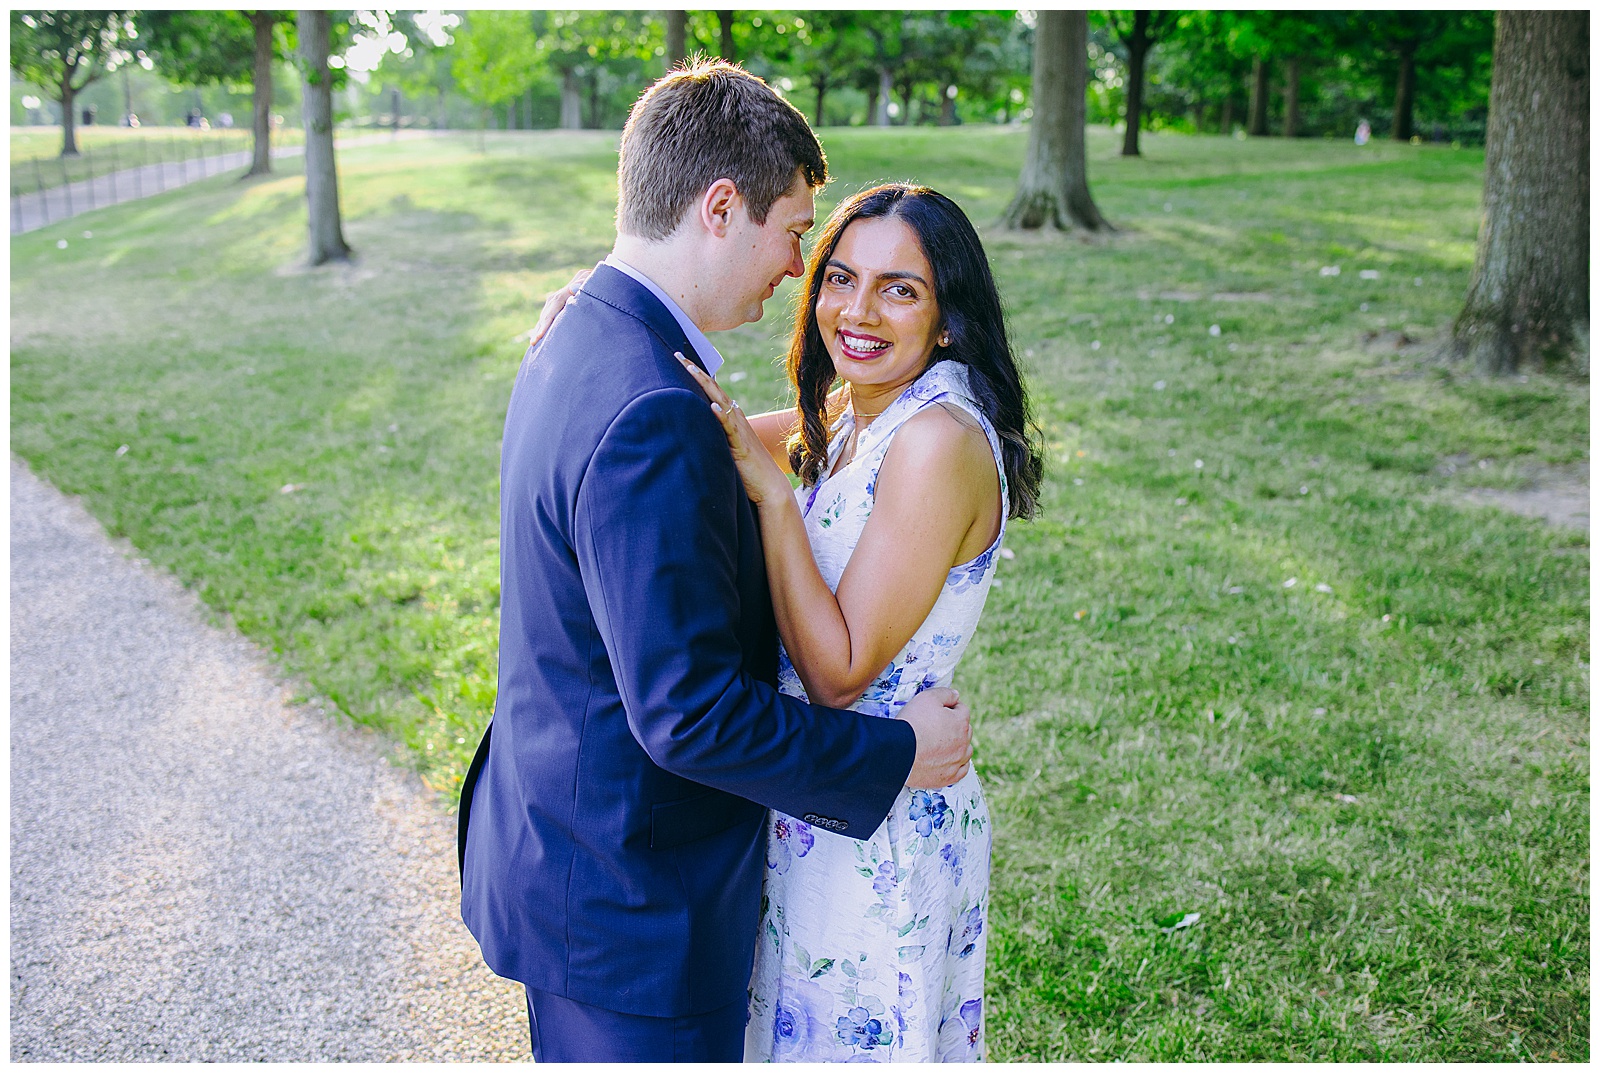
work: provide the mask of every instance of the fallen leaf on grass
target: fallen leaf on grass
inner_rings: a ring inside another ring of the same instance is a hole
[[[283,485],[279,490],[280,494],[287,495],[303,490],[306,486],[302,484],[291,484]]]
[[[1201,915],[1197,912],[1176,913],[1158,920],[1157,924],[1163,932],[1170,934],[1176,931],[1188,928],[1198,923]]]
[[[1348,804],[1358,804],[1359,802],[1357,797],[1348,794],[1340,793],[1333,794],[1334,799],[1340,802]]]

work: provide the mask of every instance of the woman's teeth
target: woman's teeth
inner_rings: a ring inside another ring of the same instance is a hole
[[[887,348],[890,344],[884,341],[869,340],[842,333],[842,340],[849,348],[857,352],[868,353],[875,352]]]

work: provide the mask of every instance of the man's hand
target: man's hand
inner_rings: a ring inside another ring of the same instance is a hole
[[[910,700],[899,713],[899,718],[911,725],[916,735],[917,747],[915,760],[905,782],[912,789],[938,789],[954,784],[966,775],[971,757],[970,708],[961,702],[958,693],[951,688],[929,688]]]

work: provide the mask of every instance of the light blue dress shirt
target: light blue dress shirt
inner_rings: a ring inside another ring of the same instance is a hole
[[[624,262],[613,254],[607,257],[604,263],[629,276],[645,287],[662,302],[681,327],[688,341],[702,361],[708,374],[714,378],[722,365],[724,359],[703,333],[672,299],[653,281],[638,270]]]

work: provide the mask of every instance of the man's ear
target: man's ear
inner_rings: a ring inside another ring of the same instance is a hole
[[[709,186],[699,201],[699,213],[702,226],[715,237],[726,237],[731,227],[733,211],[742,206],[743,199],[732,179],[720,178]]]

